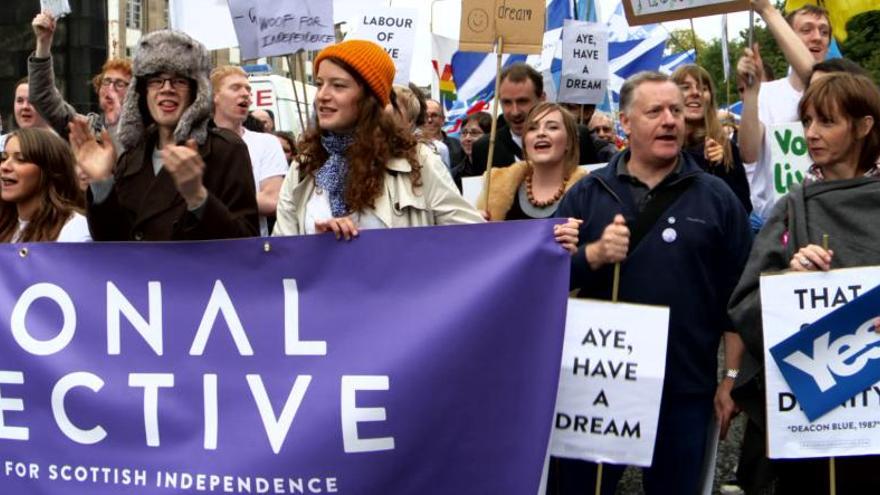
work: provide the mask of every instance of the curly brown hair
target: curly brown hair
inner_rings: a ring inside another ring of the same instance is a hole
[[[62,228],[75,212],[83,213],[84,198],[77,181],[74,168],[76,162],[70,147],[59,137],[49,130],[33,128],[15,130],[8,139],[19,139],[21,160],[36,164],[41,170],[40,183],[41,207],[21,234],[17,242],[55,241]],[[18,213],[16,203],[0,202],[0,242],[10,242],[18,229]]]
[[[363,90],[364,95],[358,103],[358,117],[354,130],[354,141],[345,153],[348,164],[348,174],[345,181],[344,199],[351,213],[375,207],[375,200],[383,193],[387,162],[394,158],[405,158],[412,167],[412,184],[414,189],[421,186],[421,166],[417,157],[417,141],[411,132],[400,127],[391,115],[384,110],[378,97],[374,94],[361,76],[346,63],[334,57],[329,57],[325,60],[332,61],[353,77]],[[309,175],[313,177],[324,164],[328,155],[321,142],[322,130],[317,126],[310,126],[301,136],[297,145],[299,169],[302,176]]]

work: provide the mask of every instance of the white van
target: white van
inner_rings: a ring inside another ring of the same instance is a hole
[[[252,88],[252,102],[250,110],[263,109],[271,110],[274,115],[276,130],[292,132],[297,137],[302,131],[299,114],[301,114],[303,124],[308,125],[307,114],[314,118],[313,105],[317,88],[313,86],[296,81],[296,94],[291,79],[282,76],[270,74],[249,75],[249,81]],[[308,106],[308,114],[306,110]]]

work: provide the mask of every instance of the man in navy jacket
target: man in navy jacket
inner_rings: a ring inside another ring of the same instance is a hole
[[[630,148],[619,153],[606,166],[581,180],[565,195],[556,214],[560,217],[574,217],[584,220],[579,233],[582,244],[572,259],[571,283],[584,297],[611,299],[613,266],[620,262],[619,301],[670,307],[670,317],[665,379],[652,467],[644,470],[645,493],[697,494],[707,431],[714,411],[725,433],[735,409],[730,394],[742,351],[742,343],[726,314],[726,304],[748,257],[751,239],[747,213],[727,185],[704,171],[681,151],[685,130],[682,93],[663,73],[644,72],[631,77],[621,89],[621,123],[630,140]],[[551,467],[547,493],[580,493],[595,485],[595,464],[555,458]],[[611,465],[605,470],[603,492],[612,493],[624,467]],[[717,351],[722,334],[725,342],[726,377],[717,383]],[[644,232],[637,244],[629,242],[634,231]]]

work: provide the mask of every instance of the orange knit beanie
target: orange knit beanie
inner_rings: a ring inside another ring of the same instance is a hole
[[[314,60],[314,74],[317,75],[320,63],[327,58],[334,58],[339,59],[356,71],[365,81],[381,102],[384,107],[390,103],[390,95],[396,70],[392,59],[382,47],[370,41],[362,40],[348,40],[340,43],[328,46],[321,51]]]

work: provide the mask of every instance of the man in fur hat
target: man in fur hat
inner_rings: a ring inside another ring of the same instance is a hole
[[[207,51],[203,45],[181,32],[162,30],[141,37],[133,62],[133,80],[125,97],[116,136],[121,152],[117,161],[114,145],[105,130],[98,139],[91,133],[86,118],[77,117],[70,125],[70,140],[79,162],[91,180],[88,193],[88,222],[93,239],[97,241],[125,241],[200,240],[256,236],[258,232],[256,196],[247,149],[242,140],[226,129],[207,129],[211,111],[210,63]]]

